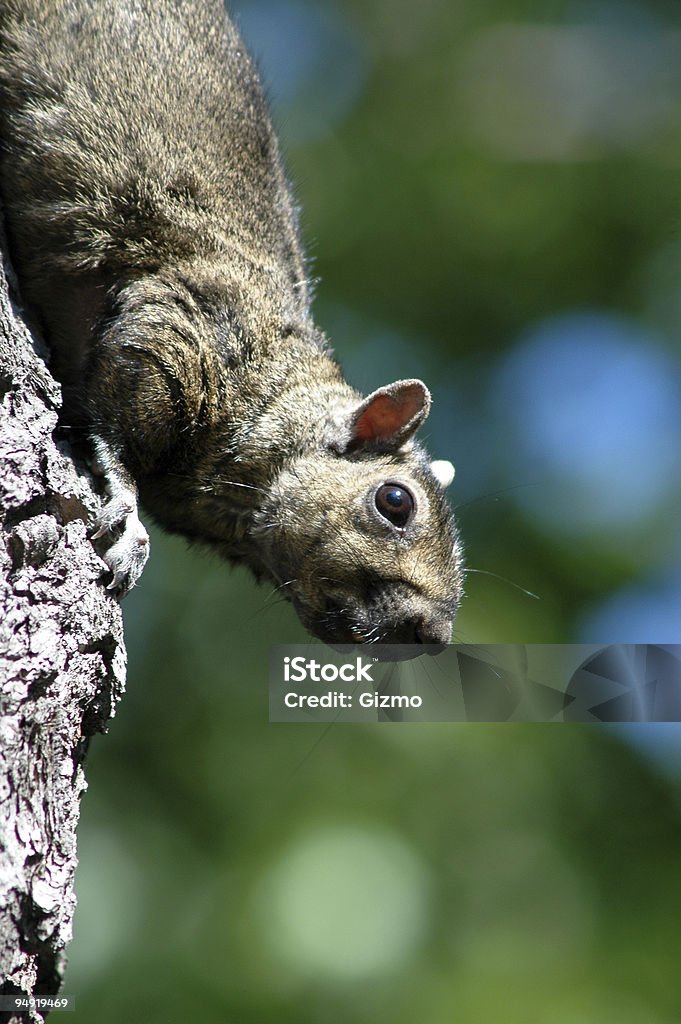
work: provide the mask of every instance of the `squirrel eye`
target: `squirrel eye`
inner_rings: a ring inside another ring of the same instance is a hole
[[[375,496],[375,505],[380,514],[394,526],[398,528],[405,528],[415,508],[415,503],[412,494],[405,488],[396,484],[388,483],[380,486],[377,490]]]

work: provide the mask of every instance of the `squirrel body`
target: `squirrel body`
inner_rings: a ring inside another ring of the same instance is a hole
[[[452,467],[431,461],[411,436],[429,412],[430,394],[418,380],[398,381],[364,398],[348,385],[310,311],[311,296],[296,214],[256,70],[220,0],[2,0],[0,6],[0,184],[10,250],[25,300],[49,341],[55,374],[63,384],[67,417],[87,430],[110,493],[93,536],[107,538],[113,587],[124,593],[135,582],[148,556],[148,537],[137,515],[136,498],[162,526],[205,544],[283,589],[307,628],[326,642],[447,642],[462,590],[462,548],[444,493]]]

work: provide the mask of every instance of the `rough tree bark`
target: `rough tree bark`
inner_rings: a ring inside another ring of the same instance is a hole
[[[124,688],[125,658],[120,607],[101,583],[105,568],[88,539],[86,525],[100,504],[95,480],[54,435],[61,394],[22,318],[4,255],[0,287],[0,970],[2,994],[56,995],[62,978],[75,904],[76,833],[80,798],[86,786],[83,763],[90,736],[105,729]],[[1,1020],[42,1022],[43,1013],[32,1010],[23,1013],[1,1012]]]

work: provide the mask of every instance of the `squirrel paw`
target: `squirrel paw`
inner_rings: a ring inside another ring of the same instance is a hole
[[[112,536],[113,542],[102,554],[102,558],[112,572],[112,579],[107,588],[122,597],[137,583],[149,556],[149,536],[137,513],[137,506],[134,493],[130,491],[124,491],[119,493],[104,506],[95,524],[95,529],[91,536],[92,541],[107,536]]]
[[[136,584],[148,560],[150,547],[148,534],[138,515],[137,496],[134,484],[117,456],[102,438],[93,438],[96,461],[92,470],[105,477],[110,497],[99,513],[90,536],[92,541],[109,538],[109,546],[99,552],[112,574],[112,578],[106,587],[121,598]]]

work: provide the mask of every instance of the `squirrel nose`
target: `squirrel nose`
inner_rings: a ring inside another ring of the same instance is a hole
[[[447,644],[451,641],[452,622],[448,619],[420,619],[415,624],[415,642],[422,644],[442,646]]]

